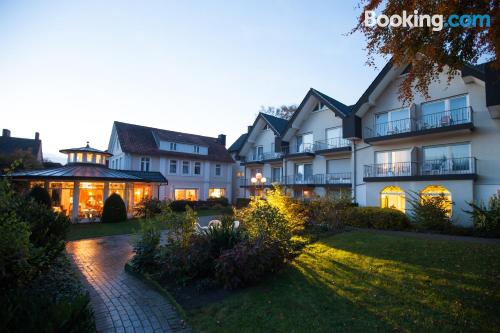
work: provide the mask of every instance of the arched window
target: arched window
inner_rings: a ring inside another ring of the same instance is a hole
[[[431,198],[436,197],[443,196],[444,200],[444,207],[447,211],[448,212],[448,216],[451,217],[452,213],[452,201],[451,192],[444,187],[439,185],[430,185],[432,186],[428,186],[421,191],[421,197],[423,201],[427,198]]]
[[[400,187],[394,186],[388,186],[383,189],[380,194],[381,202],[381,208],[390,208],[399,210],[405,213],[405,193]]]

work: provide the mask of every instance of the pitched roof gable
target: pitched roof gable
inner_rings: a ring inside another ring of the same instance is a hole
[[[114,124],[122,152],[123,151],[127,153],[156,156],[160,156],[165,155],[182,157],[199,160],[207,160],[232,163],[233,160],[224,145],[220,144],[216,138],[185,133],[120,122],[115,121]],[[172,151],[167,151],[159,149],[159,144],[158,140],[165,141],[170,141],[178,143],[184,143],[208,147],[208,155],[203,155]]]
[[[240,150],[246,139],[248,134],[246,133],[243,134],[238,137],[238,138],[228,149],[229,152],[236,152]]]
[[[268,114],[262,113],[258,114],[261,115],[274,130],[277,135],[280,136],[283,134],[285,129],[286,129],[288,122],[288,120],[274,116]]]

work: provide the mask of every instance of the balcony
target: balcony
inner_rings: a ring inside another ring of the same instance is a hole
[[[247,165],[254,164],[262,164],[266,161],[279,160],[282,158],[283,154],[279,152],[266,152],[261,154],[257,154],[255,153],[251,155],[246,157],[244,162],[242,163]]]
[[[310,175],[310,176],[298,174],[285,177],[285,181],[284,185],[289,186],[297,185],[308,186],[342,186],[351,187],[351,175],[350,171],[345,173],[336,173],[322,174]]]
[[[435,133],[460,130],[469,130],[473,129],[473,114],[471,106],[463,108],[455,109],[420,116],[418,119],[412,118],[401,119],[382,123],[378,123],[374,125],[374,129],[366,127],[364,130],[364,138],[367,143],[378,142],[382,141]]]
[[[345,139],[338,137],[320,141],[316,141],[314,145],[314,152],[317,154],[325,154],[339,152],[345,152],[351,150],[351,144],[350,140]]]
[[[406,162],[388,163],[368,165],[364,165],[364,181],[368,182],[372,182],[405,180],[409,181],[426,180],[444,180],[477,179],[476,168],[476,159],[473,157],[467,157],[465,158],[457,158],[434,160],[426,160],[422,162]]]
[[[284,155],[290,158],[299,157],[313,157],[314,155],[314,149],[315,147],[313,143],[304,143],[302,144],[285,147],[284,146],[282,150]]]
[[[239,185],[239,187],[252,187],[256,186],[260,188],[265,187],[270,187],[274,184],[282,184],[282,180],[283,180],[281,177],[272,179],[267,177],[266,176],[267,183],[263,184],[256,185],[251,182],[251,178],[240,178],[238,179]]]

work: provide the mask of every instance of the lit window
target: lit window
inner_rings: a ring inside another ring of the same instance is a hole
[[[220,164],[216,164],[215,167],[215,175],[217,176],[221,176],[221,166]]]
[[[91,163],[93,162],[93,154],[91,153],[87,153],[86,156],[86,162]]]
[[[74,162],[75,154],[74,153],[70,153],[69,156],[69,160],[70,164],[72,162]]]
[[[172,174],[176,174],[177,172],[177,161],[175,160],[170,160],[169,169],[169,173]]]
[[[102,155],[97,154],[96,157],[96,159],[95,163],[100,164],[102,163]]]
[[[225,197],[225,189],[223,188],[210,188],[208,194],[209,197],[212,198],[220,198]]]
[[[452,201],[451,192],[442,186],[436,185],[432,185],[423,189],[421,193],[421,198],[424,202],[424,200],[433,200],[433,198],[442,197],[444,198],[443,202],[442,202],[449,218],[452,214]]]
[[[198,190],[196,189],[175,189],[174,193],[175,195],[175,200],[180,200],[197,201],[198,199]]]
[[[194,165],[194,175],[201,175],[201,162],[195,162]]]
[[[178,149],[177,148],[176,143],[171,142],[170,145],[170,150],[174,151]]]
[[[185,175],[189,175],[190,173],[190,165],[189,161],[182,161],[182,174]]]
[[[399,187],[395,186],[388,186],[382,190],[380,195],[381,201],[381,208],[390,208],[400,210],[401,212],[405,212],[405,194],[403,190]]]
[[[76,156],[76,162],[83,162],[83,153],[77,153]]]
[[[150,158],[148,157],[141,157],[140,167],[141,171],[149,171],[150,169]]]

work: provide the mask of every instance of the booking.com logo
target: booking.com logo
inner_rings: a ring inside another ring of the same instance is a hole
[[[446,21],[443,15],[437,14],[433,15],[423,14],[419,14],[416,9],[412,14],[408,15],[407,11],[403,11],[401,16],[396,14],[389,16],[383,14],[377,15],[375,11],[365,11],[365,16],[364,25],[370,27],[376,26],[385,27],[389,26],[394,28],[401,27],[409,28],[432,27],[432,31],[440,31],[444,28],[451,27],[461,27],[465,28],[478,27],[490,27],[490,15],[486,14],[482,15],[475,14],[471,15],[457,15],[455,14],[448,16]]]

